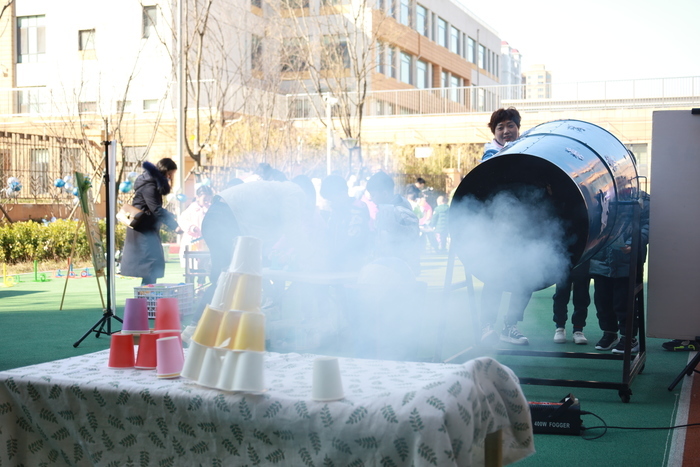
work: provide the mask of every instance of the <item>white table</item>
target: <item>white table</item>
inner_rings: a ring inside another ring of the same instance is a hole
[[[153,371],[107,369],[108,350],[92,354],[0,372],[0,465],[39,465],[46,463],[81,465],[202,465],[356,466],[458,466],[483,465],[486,434],[501,431],[503,463],[511,463],[535,452],[528,405],[512,371],[489,358],[480,358],[461,365],[400,362],[340,358],[340,365],[346,398],[336,402],[316,402],[310,399],[313,355],[266,353],[265,374],[267,391],[262,394],[228,393],[200,387],[185,379],[159,380]]]

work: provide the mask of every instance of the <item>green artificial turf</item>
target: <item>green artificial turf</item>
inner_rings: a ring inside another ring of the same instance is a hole
[[[269,331],[274,334],[267,349],[273,351],[298,351],[375,358],[401,358],[424,361],[443,360],[456,355],[455,363],[486,354],[509,366],[520,377],[530,377],[621,382],[621,361],[515,356],[504,356],[477,346],[468,291],[463,288],[443,294],[446,255],[425,255],[420,279],[427,287],[410,291],[409,300],[399,300],[400,307],[367,317],[359,302],[350,301],[341,307],[332,294],[315,296],[312,288],[289,288],[280,304],[266,309]],[[0,287],[0,370],[24,366],[88,353],[108,348],[110,340],[104,335],[97,338],[91,333],[76,349],[72,345],[102,317],[100,297],[95,278],[69,279],[66,291],[64,309],[59,311],[65,280],[53,277],[49,282],[33,282],[31,274],[13,287]],[[631,402],[622,404],[616,390],[527,385],[522,385],[525,396],[532,401],[557,401],[572,392],[580,401],[581,409],[597,414],[609,425],[635,427],[667,427],[673,424],[682,383],[670,393],[666,388],[686,364],[688,353],[663,351],[660,339],[647,339],[647,361],[644,371],[633,380]],[[672,434],[670,430],[611,430],[601,438],[589,441],[577,436],[535,435],[537,453],[518,464],[523,466],[600,465],[619,465],[656,466],[665,465]],[[585,332],[590,342],[587,346],[553,343],[551,288],[535,293],[519,329],[530,339],[529,349],[550,351],[595,352],[593,347],[601,335],[592,304]],[[134,287],[141,285],[139,279],[116,278],[116,314],[121,316],[125,298],[134,297]],[[168,262],[162,283],[182,283],[183,273],[178,262]],[[379,344],[365,345],[356,338],[369,330],[359,325],[360,321],[376,325],[372,332],[378,331]],[[584,426],[597,426],[602,423],[591,415],[584,415]],[[453,282],[464,280],[464,273],[458,262]],[[308,329],[322,330],[328,338],[303,334]],[[380,314],[394,317],[388,323]],[[475,281],[477,296],[480,285]],[[517,348],[505,343],[504,348]]]

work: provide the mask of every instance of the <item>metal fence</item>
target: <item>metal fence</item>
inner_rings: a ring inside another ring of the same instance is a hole
[[[92,165],[82,141],[76,139],[5,131],[0,131],[0,180],[2,184],[0,199],[2,203],[21,202],[30,203],[54,201],[61,202],[70,201],[74,196],[72,190],[73,184],[72,177],[75,170],[91,176]],[[57,179],[65,179],[62,187],[54,186]],[[16,180],[20,185],[12,184],[15,189],[10,186],[10,180]]]
[[[499,108],[511,105],[524,110],[572,110],[609,108],[686,107],[700,105],[700,77],[683,77],[572,83],[554,83],[531,85],[521,84],[513,85],[454,87],[444,88],[391,90],[369,92],[364,100],[363,116],[376,116],[427,115],[479,112],[490,113]],[[319,95],[299,94],[286,96],[289,117],[293,119],[327,118],[323,97]],[[354,113],[359,99],[350,92],[349,98],[342,101],[351,103],[343,106],[336,104],[332,111],[335,117],[339,112]]]

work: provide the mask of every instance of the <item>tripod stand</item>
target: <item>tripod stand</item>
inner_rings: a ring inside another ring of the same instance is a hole
[[[115,145],[110,141],[105,140],[103,143],[105,147],[105,161],[104,184],[107,193],[105,205],[106,207],[106,235],[105,250],[107,255],[105,281],[106,279],[106,306],[103,311],[103,315],[78,341],[73,344],[73,347],[78,347],[83,340],[94,331],[97,338],[101,334],[112,335],[111,320],[115,319],[122,324],[123,320],[114,314],[114,241],[114,218],[115,220],[114,208],[116,197],[114,181],[110,175],[115,173],[116,165]],[[108,135],[107,130],[104,135]]]

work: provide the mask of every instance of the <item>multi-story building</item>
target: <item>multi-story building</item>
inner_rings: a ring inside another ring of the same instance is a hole
[[[508,99],[522,99],[522,89],[521,85],[523,78],[521,67],[521,55],[518,50],[510,46],[508,42],[502,40],[501,45],[501,66],[500,85],[509,87],[505,89],[507,92],[503,94],[503,98]]]
[[[523,73],[525,85],[525,99],[547,99],[551,98],[551,82],[552,80],[551,73],[547,71],[545,65],[539,64],[530,66],[530,69]]]

